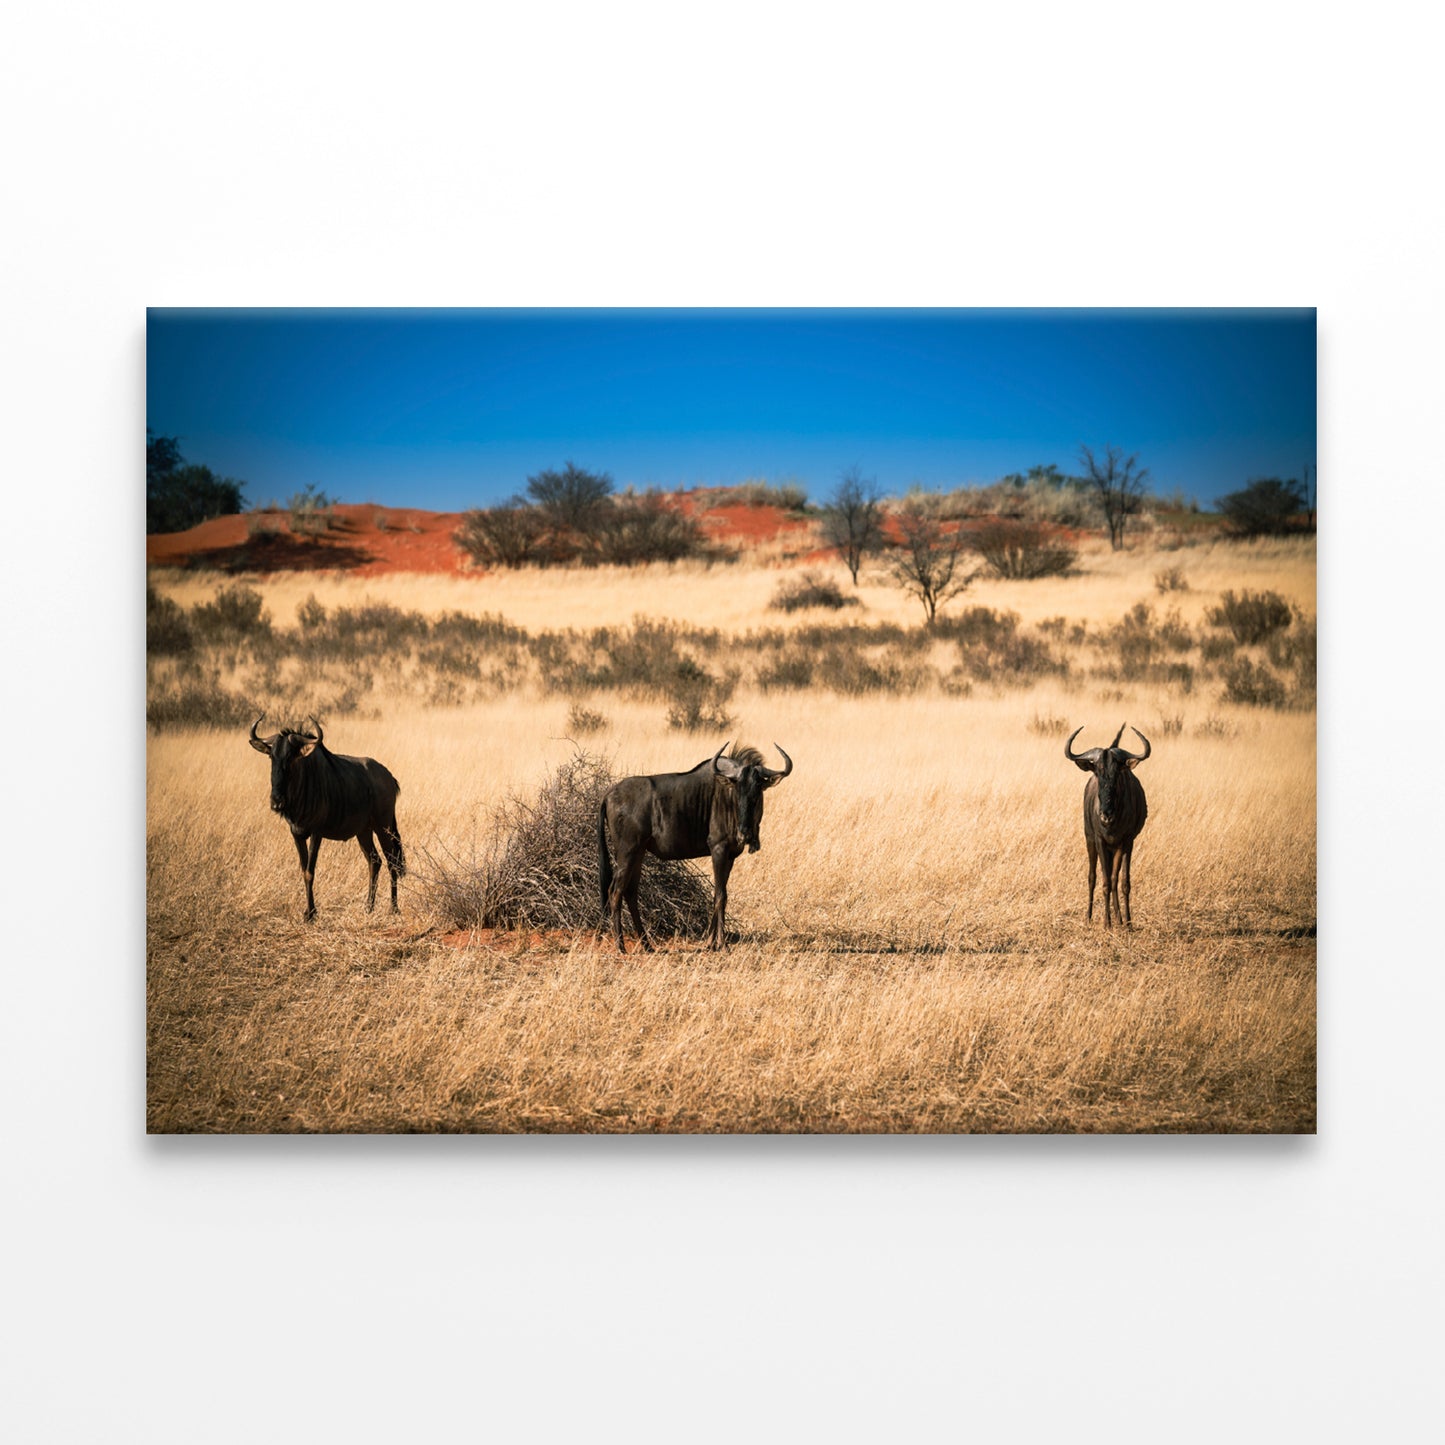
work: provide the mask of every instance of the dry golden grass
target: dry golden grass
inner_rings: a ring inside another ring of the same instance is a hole
[[[1235,707],[1197,696],[1077,681],[904,698],[739,691],[735,736],[788,748],[798,769],[768,800],[761,853],[738,860],[728,918],[741,937],[724,956],[685,940],[625,960],[584,930],[575,936],[457,937],[426,906],[426,874],[468,856],[506,794],[529,795],[567,754],[568,698],[523,696],[443,710],[380,694],[374,716],[340,718],[328,727],[329,746],[383,759],[403,783],[398,815],[414,876],[402,884],[402,919],[364,913],[365,868],[355,843],[323,845],[317,877],[318,923],[301,923],[301,886],[287,829],[268,811],[266,766],[237,733],[188,728],[152,735],[148,749],[149,1125],[152,1130],[574,1130],[1311,1131],[1315,1125],[1315,716]],[[410,608],[497,610],[535,626],[598,621],[604,597],[618,619],[649,610],[745,628],[779,620],[763,610],[779,573],[745,566],[684,577],[580,572],[500,579],[506,601],[426,578],[367,583],[353,592]],[[1140,771],[1152,813],[1135,851],[1133,933],[1084,922],[1086,864],[1079,817],[1084,777],[1062,757],[1060,728],[1087,724],[1081,747],[1106,741],[1126,718],[1153,736],[1154,754]],[[1225,588],[1271,586],[1313,608],[1312,554],[1290,547],[1095,557],[1100,568],[1076,579],[1012,586],[1003,604],[1039,617],[1124,608],[1152,593],[1153,572],[1182,557],[1194,590],[1179,599],[1201,610]],[[592,702],[610,721],[585,742],[622,772],[687,768],[725,740],[666,732],[657,705],[607,696]],[[347,583],[310,578],[262,585],[278,614],[284,587],[346,601]],[[1184,732],[1170,737],[1156,723],[1184,714]],[[1235,736],[1200,734],[1207,715]]]
[[[343,573],[289,573],[243,579],[261,592],[278,625],[293,626],[299,605],[312,594],[328,609],[376,600],[433,617],[452,610],[499,614],[530,631],[625,624],[640,613],[738,633],[763,624],[786,629],[818,621],[818,612],[787,614],[767,608],[781,578],[796,571],[753,555],[738,563],[681,562],[634,568],[522,569],[470,576],[436,574],[357,578]],[[1081,620],[1117,617],[1141,600],[1179,610],[1184,622],[1197,623],[1222,590],[1273,588],[1311,614],[1315,609],[1315,552],[1312,538],[1239,543],[1213,542],[1174,551],[1158,550],[1148,542],[1115,554],[1105,542],[1091,541],[1082,546],[1077,576],[1026,582],[980,579],[948,612],[970,604],[1010,609],[1030,624],[1058,615]],[[876,561],[865,564],[857,591],[863,608],[849,610],[845,620],[890,621],[913,627],[923,619],[920,605],[890,584]],[[216,574],[156,571],[151,584],[186,607],[212,599],[221,580]],[[1178,566],[1190,589],[1160,597],[1152,584],[1156,572]]]

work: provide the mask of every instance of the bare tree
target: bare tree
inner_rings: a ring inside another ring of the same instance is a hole
[[[830,546],[836,549],[850,572],[856,588],[860,565],[865,554],[877,550],[881,543],[881,499],[875,479],[864,479],[855,465],[844,472],[824,510],[823,527],[824,535]]]
[[[1137,466],[1137,453],[1124,458],[1121,450],[1111,444],[1105,446],[1102,458],[1097,458],[1089,446],[1083,445],[1080,449],[1089,488],[1105,518],[1113,550],[1120,550],[1123,545],[1123,535],[1128,517],[1138,514],[1142,509],[1148,470]]]
[[[957,526],[946,532],[937,498],[915,495],[907,498],[893,515],[901,543],[889,554],[887,566],[896,584],[918,599],[924,608],[928,625],[932,626],[939,608],[950,599],[963,593],[979,573],[966,565],[965,534]]]

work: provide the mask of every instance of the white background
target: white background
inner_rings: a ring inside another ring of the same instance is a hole
[[[0,52],[6,651],[5,955],[0,1000],[6,1119],[0,1406],[13,1439],[33,1440],[762,1439],[1252,1440],[1419,1437],[1439,1360],[1439,659],[1442,324],[1437,48],[1408,4],[1339,11],[1255,2],[1167,12],[1154,5],[1028,5],[978,21],[950,6],[550,4],[521,15],[473,6],[69,4],[14,11]],[[1321,455],[1320,1136],[1306,1139],[149,1139],[144,1136],[143,321],[147,304],[1318,305]]]

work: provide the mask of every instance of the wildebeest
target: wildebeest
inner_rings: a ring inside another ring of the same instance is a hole
[[[367,909],[373,910],[381,862],[373,842],[373,833],[379,839],[391,877],[391,912],[397,912],[397,881],[407,870],[394,810],[400,786],[391,771],[373,759],[336,755],[324,746],[322,726],[313,716],[314,735],[289,728],[265,738],[256,736],[263,714],[250,728],[250,745],[271,758],[271,806],[289,825],[299,856],[306,896],[305,920],[312,921],[316,915],[313,886],[316,862],[322,840],[356,838],[370,868]]]
[[[1152,752],[1148,739],[1136,728],[1132,729],[1144,744],[1144,753],[1136,755],[1118,747],[1126,723],[1107,748],[1094,748],[1075,755],[1070,746],[1083,727],[1079,727],[1066,741],[1064,754],[1082,770],[1092,773],[1084,792],[1083,823],[1089,861],[1089,890],[1088,919],[1092,921],[1097,863],[1102,858],[1105,877],[1104,925],[1112,927],[1113,915],[1132,928],[1130,905],[1132,844],[1147,820],[1147,806],[1144,791],[1133,771]]]
[[[638,908],[638,886],[645,852],[666,860],[712,857],[715,889],[708,944],[714,950],[726,947],[724,928],[728,880],[734,861],[746,847],[751,853],[760,849],[759,829],[764,809],[762,793],[792,773],[793,761],[775,744],[786,765],[782,771],[767,768],[758,749],[739,745],[725,758],[725,746],[687,772],[631,777],[619,781],[607,793],[600,807],[597,833],[603,927],[609,915],[619,950],[625,954],[621,909],[625,899],[644,951],[653,949]]]

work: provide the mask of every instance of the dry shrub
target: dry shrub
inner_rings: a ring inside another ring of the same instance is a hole
[[[1206,615],[1210,625],[1229,629],[1238,643],[1246,645],[1258,644],[1290,626],[1295,615],[1287,600],[1275,591],[1254,593],[1246,589],[1237,596],[1232,590],[1223,592],[1220,607],[1210,609]]]
[[[668,694],[672,704],[667,714],[668,725],[674,729],[686,731],[724,731],[732,727],[736,719],[725,710],[735,690],[738,680],[737,671],[728,671],[721,677],[715,677],[690,659],[685,658],[678,666],[668,685]]]
[[[706,551],[706,540],[695,519],[667,503],[659,493],[649,492],[642,495],[617,498],[599,512],[595,525],[595,561],[620,565],[635,565],[650,562],[669,562],[700,555]]]
[[[1057,656],[1044,639],[1020,631],[1018,614],[980,606],[969,609],[954,619],[949,619],[939,625],[938,634],[956,642],[959,650],[961,674],[984,682],[1035,678],[1045,675],[1063,675],[1069,670],[1066,660]]]
[[[293,494],[288,503],[291,534],[298,536],[315,536],[323,534],[329,530],[335,521],[334,506],[337,500],[318,488],[314,483],[308,483],[303,491]]]
[[[544,782],[534,800],[512,794],[495,812],[479,861],[464,864],[452,857],[442,861],[423,851],[427,868],[416,871],[429,907],[453,927],[546,930],[597,929],[603,917],[598,866],[598,825],[602,799],[616,780],[606,760],[579,748]],[[651,931],[660,937],[684,935],[701,936],[712,917],[712,886],[686,863],[648,858],[642,871],[639,903]]]
[[[1077,558],[1077,551],[1057,529],[1044,522],[1002,518],[984,524],[971,534],[971,544],[985,560],[996,577],[1004,579],[1027,580],[1064,575],[1071,570]]]
[[[749,479],[740,484],[715,490],[706,496],[709,506],[737,505],[756,506],[774,506],[787,511],[801,511],[806,507],[808,499],[806,489],[794,482],[772,483],[757,479]]]
[[[1240,656],[1224,670],[1225,689],[1221,699],[1233,703],[1262,707],[1281,708],[1287,706],[1288,696],[1284,683],[1265,665],[1252,662],[1248,656]]]
[[[1029,725],[1029,730],[1037,735],[1044,737],[1063,737],[1068,730],[1068,720],[1057,715],[1036,713]]]
[[[570,707],[567,720],[568,733],[589,734],[604,730],[609,724],[609,719],[602,713],[585,707],[575,701]]]
[[[269,637],[272,630],[271,620],[259,591],[243,584],[220,588],[212,602],[200,604],[190,610],[190,627],[196,637],[209,642],[232,642],[248,638]]]
[[[156,592],[151,586],[146,587],[146,651],[151,656],[181,655],[190,651],[193,645],[192,633],[182,608],[170,598]]]
[[[1240,730],[1238,725],[1212,714],[1194,727],[1194,736],[1226,740],[1238,737]]]
[[[146,722],[158,730],[169,727],[220,727],[239,726],[250,722],[255,716],[250,701],[224,688],[216,674],[203,675],[184,675],[172,679],[169,685],[150,689],[146,707]]]
[[[790,613],[809,608],[823,608],[839,610],[845,607],[861,605],[860,600],[843,592],[837,582],[809,571],[797,578],[781,583],[768,604],[770,608]]]
[[[1316,704],[1317,680],[1317,627],[1316,622],[1301,620],[1287,632],[1277,634],[1269,639],[1266,649],[1270,662],[1281,671],[1293,671],[1295,678],[1291,701],[1296,707],[1311,708]]]
[[[1155,574],[1154,583],[1156,590],[1162,595],[1172,591],[1189,591],[1189,583],[1182,567],[1178,565],[1174,565]]]

